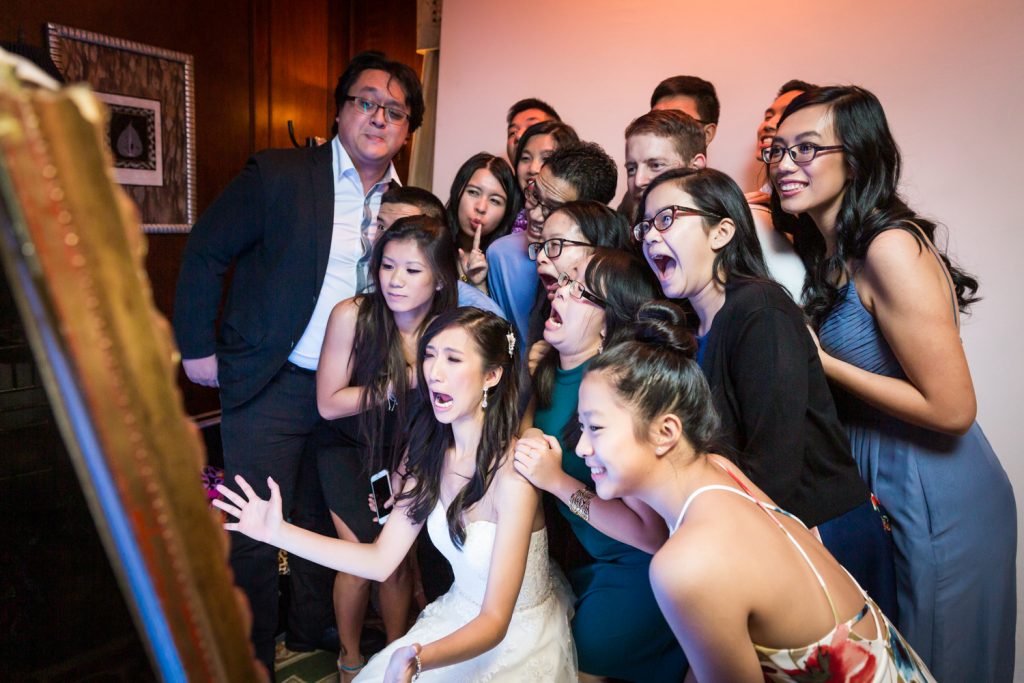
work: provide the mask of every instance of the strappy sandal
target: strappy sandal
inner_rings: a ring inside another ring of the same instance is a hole
[[[337,662],[340,683],[347,683],[353,679],[366,665],[367,661],[364,657],[361,657],[361,663],[355,666],[347,666],[343,664],[340,656]]]

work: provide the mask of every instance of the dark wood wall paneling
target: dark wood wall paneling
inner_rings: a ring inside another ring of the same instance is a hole
[[[333,91],[337,78],[357,50],[380,49],[420,70],[415,50],[415,0],[223,0],[213,3],[196,0],[74,0],[4,0],[0,14],[0,39],[45,47],[44,23],[52,22],[193,55],[195,84],[197,206],[200,214],[238,172],[252,152],[271,146],[290,146],[285,122],[294,119],[298,136],[327,135],[334,117]],[[62,678],[146,681],[154,678],[105,557],[52,418],[45,415],[14,425],[0,424],[0,439],[7,447],[0,459],[0,509],[8,522],[0,536],[0,615],[0,680],[37,680]],[[149,235],[147,266],[157,307],[170,318],[178,270],[187,235]],[[218,408],[216,391],[193,386],[180,375],[187,410],[194,415]],[[12,305],[0,282],[0,323],[13,316]]]
[[[335,113],[333,93],[337,78],[355,52],[376,48],[420,71],[422,59],[416,54],[416,0],[221,0],[213,4],[202,0],[152,0],[135,4],[120,0],[7,0],[0,15],[0,40],[15,41],[23,34],[26,43],[45,47],[44,23],[52,22],[185,53],[194,57],[196,113],[197,202],[201,214],[257,149],[290,146],[286,122],[293,119],[300,144],[306,136],[328,136]],[[172,314],[175,282],[186,237],[182,235],[150,235],[147,264],[157,305],[168,317]],[[181,375],[187,410],[195,415],[217,408],[216,392],[189,384]],[[401,177],[406,178],[409,154],[406,148],[395,162]]]

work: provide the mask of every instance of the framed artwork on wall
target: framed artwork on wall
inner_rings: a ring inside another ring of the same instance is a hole
[[[193,59],[190,55],[65,26],[49,23],[47,27],[50,56],[67,82],[87,82],[108,107],[110,116],[107,137],[114,167],[114,176],[137,205],[145,232],[188,232],[196,217],[196,200]]]

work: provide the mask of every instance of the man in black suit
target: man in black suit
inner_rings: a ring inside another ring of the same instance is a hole
[[[195,383],[220,388],[226,483],[235,488],[234,475],[241,474],[263,498],[269,495],[267,477],[280,484],[286,515],[292,508],[301,461],[318,415],[315,392],[315,374],[327,319],[334,305],[366,287],[369,238],[382,195],[396,179],[392,159],[422,122],[424,107],[421,86],[415,71],[378,53],[363,53],[354,58],[339,80],[335,93],[338,136],[318,147],[258,152],[195,224],[185,250],[176,293],[174,328],[187,376]],[[273,675],[274,636],[278,620],[277,549],[232,533],[231,561],[237,583],[249,598],[253,613],[252,638],[258,658]],[[302,608],[305,564],[292,561],[293,603]],[[219,333],[214,329],[225,273],[233,263],[234,271],[224,306]],[[319,482],[309,488],[319,493]]]

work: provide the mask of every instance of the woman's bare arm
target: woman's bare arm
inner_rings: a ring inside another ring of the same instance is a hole
[[[358,299],[352,298],[338,303],[331,312],[327,325],[316,376],[317,407],[320,415],[326,419],[335,419],[360,413],[365,388],[349,386],[352,375],[354,344],[359,307]]]
[[[872,242],[862,265],[855,275],[858,291],[866,307],[874,316],[882,333],[906,375],[906,379],[881,376],[823,354],[822,361],[828,378],[864,401],[898,418],[925,428],[952,434],[963,434],[975,420],[977,406],[972,380],[961,342],[946,273],[933,254],[906,230],[894,229],[882,233]]]
[[[703,533],[691,538],[680,538],[676,547],[682,547],[683,552],[674,552],[668,548],[656,554],[650,569],[652,589],[662,612],[687,656],[693,676],[701,683],[761,683],[764,679],[748,629],[750,607],[734,582],[735,558],[716,535]],[[701,552],[692,552],[697,547]]]
[[[648,506],[639,500],[631,498],[604,500],[595,496],[589,500],[589,524],[599,531],[612,538],[652,554],[658,550],[668,537],[668,530],[662,518]],[[538,488],[554,495],[566,505],[570,505],[570,499],[575,492],[588,486],[564,471],[562,467],[562,451],[556,439],[534,428],[527,431],[517,444],[515,451],[515,469]]]
[[[280,491],[276,482],[269,478],[270,499],[259,498],[248,483],[240,476],[235,477],[244,495],[239,495],[221,484],[217,489],[227,500],[215,500],[213,504],[239,520],[224,525],[226,529],[242,533],[256,540],[267,543],[326,567],[375,581],[383,581],[389,577],[408,553],[423,524],[416,523],[408,516],[406,506],[396,506],[376,541],[372,543],[356,543],[320,535],[285,522],[282,515]],[[411,480],[407,480],[406,487],[412,487]]]

